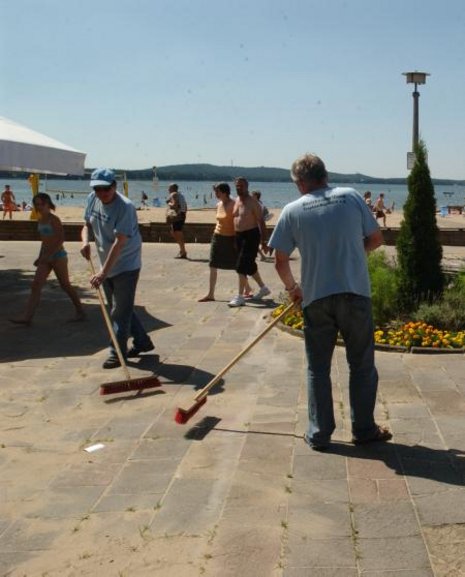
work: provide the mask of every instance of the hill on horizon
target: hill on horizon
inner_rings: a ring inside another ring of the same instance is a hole
[[[170,165],[157,167],[157,175],[160,181],[209,181],[213,182],[224,181],[229,182],[240,176],[244,177],[253,182],[291,182],[290,170],[282,168],[261,166],[257,167],[221,166],[204,163],[188,164]],[[329,172],[329,181],[333,184],[344,183],[361,184],[406,184],[407,180],[405,177],[400,178],[396,177],[388,178],[374,177],[360,173],[345,174]],[[153,168],[130,170],[116,167],[115,171],[119,174],[126,173],[128,180],[153,180]],[[72,176],[65,177],[48,175],[47,179],[76,179],[87,180],[94,168],[87,168],[84,176]],[[4,171],[0,171],[0,178],[26,178],[30,173]],[[453,185],[457,184],[465,186],[465,180],[458,180],[433,178],[433,184]]]

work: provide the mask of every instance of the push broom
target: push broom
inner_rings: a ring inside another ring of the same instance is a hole
[[[187,409],[178,408],[175,414],[175,421],[179,424],[185,424],[190,420],[207,401],[207,397],[210,391],[220,380],[225,373],[231,368],[256,344],[295,306],[295,303],[291,303],[276,317],[265,328],[260,334],[239,353],[203,388],[195,395],[193,404]]]
[[[105,395],[133,391],[137,391],[148,388],[153,388],[161,386],[159,379],[155,376],[132,378],[131,377],[113,328],[112,323],[103,298],[102,289],[99,287],[96,288],[99,302],[105,322],[120,363],[125,375],[126,379],[124,380],[101,384],[100,389],[100,395]],[[89,258],[89,265],[93,275],[97,274],[91,258]]]

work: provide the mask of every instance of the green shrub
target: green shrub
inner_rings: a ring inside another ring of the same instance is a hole
[[[412,316],[413,320],[423,321],[436,327],[437,328],[452,331],[458,331],[465,330],[465,275],[461,274],[456,277],[450,287],[444,291],[442,298],[430,304],[423,302]]]
[[[416,309],[419,302],[426,301],[433,304],[443,291],[444,285],[444,276],[441,269],[442,249],[439,239],[439,230],[436,220],[436,203],[433,185],[427,161],[426,148],[422,141],[415,147],[416,162],[408,178],[408,196],[403,208],[404,217],[396,243],[399,267],[399,299],[403,310],[408,313]]]
[[[374,322],[376,326],[381,326],[391,321],[397,317],[399,312],[398,299],[398,283],[396,270],[389,262],[385,252],[381,250],[371,252],[368,258],[368,269],[370,273],[372,306]]]

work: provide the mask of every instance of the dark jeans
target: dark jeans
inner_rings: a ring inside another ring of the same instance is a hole
[[[113,277],[105,279],[103,283],[103,287],[110,309],[110,314],[117,339],[123,355],[125,357],[127,353],[127,341],[130,335],[134,338],[134,347],[144,348],[151,342],[150,339],[134,311],[134,305],[135,295],[139,274],[139,270],[134,270],[121,273]],[[116,357],[116,351],[111,343],[110,350],[112,355]]]
[[[336,343],[339,330],[346,345],[346,357],[350,368],[349,389],[351,409],[352,433],[356,439],[368,438],[375,430],[374,412],[378,381],[378,375],[374,362],[374,331],[371,307],[371,299],[350,293],[343,293],[329,296],[313,302],[303,310],[305,325],[304,331],[308,368],[308,401],[309,423],[308,436],[311,442],[327,443],[335,429],[331,379],[330,374],[332,357]]]

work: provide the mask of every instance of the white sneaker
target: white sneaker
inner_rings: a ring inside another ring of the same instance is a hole
[[[245,304],[245,299],[240,295],[238,295],[234,297],[228,304],[229,307],[237,307],[244,306]]]
[[[264,297],[270,294],[271,292],[269,288],[265,286],[264,286],[259,289],[259,290],[253,297],[254,300],[260,300]]]

